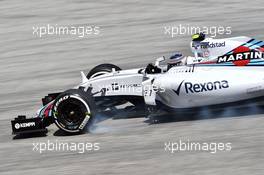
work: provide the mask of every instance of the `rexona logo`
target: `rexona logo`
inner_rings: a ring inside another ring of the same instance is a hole
[[[255,59],[259,59],[264,58],[264,54],[263,52],[253,51],[248,51],[250,52],[236,53],[229,55],[222,56],[218,57],[217,63],[230,62],[245,60]]]
[[[187,94],[192,93],[199,93],[203,92],[212,91],[223,89],[229,88],[229,84],[227,80],[217,81],[212,82],[200,83],[184,82],[184,79],[179,85],[177,89],[178,90],[172,90],[179,96],[182,88],[181,88],[184,83],[184,87],[185,91]]]

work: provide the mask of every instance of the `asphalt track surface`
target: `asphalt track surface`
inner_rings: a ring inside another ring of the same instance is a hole
[[[77,1],[63,0],[57,1],[1,0],[0,5],[0,129],[0,174],[108,174],[219,174],[260,175],[264,173],[263,163],[264,159],[264,118],[263,114],[237,115],[221,118],[215,118],[213,113],[208,117],[213,119],[173,122],[149,125],[144,118],[113,120],[109,119],[97,124],[92,133],[79,136],[56,136],[56,126],[51,126],[48,136],[43,137],[12,140],[10,123],[10,119],[19,114],[33,115],[41,104],[39,99],[48,93],[69,89],[80,81],[79,70],[87,71],[95,65],[106,62],[116,64],[123,68],[130,68],[145,65],[160,56],[167,56],[178,50],[190,55],[189,48],[190,35],[183,35],[172,38],[164,34],[164,26],[193,25],[204,26],[232,26],[232,36],[245,35],[264,40],[263,5],[261,0],[249,1],[245,0],[199,1],[156,1],[123,1],[119,0],[111,1]],[[41,38],[34,36],[32,27],[46,24],[69,25],[93,25],[100,26],[100,35],[81,38],[74,36],[46,36]],[[196,142],[232,142],[232,151],[221,151],[214,154],[201,151],[185,151],[170,153],[164,149],[164,142],[179,142],[180,139]],[[46,151],[41,154],[33,150],[33,143],[40,142],[48,142],[96,142],[100,143],[100,151],[89,151],[82,154],[75,152]]]

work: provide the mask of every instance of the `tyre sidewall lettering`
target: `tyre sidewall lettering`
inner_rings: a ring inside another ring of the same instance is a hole
[[[77,132],[79,130],[83,130],[89,121],[91,116],[91,111],[89,107],[89,104],[83,98],[78,96],[79,95],[66,95],[64,96],[63,96],[56,101],[53,110],[55,122],[59,127],[60,128],[68,132]],[[86,110],[85,116],[83,120],[79,126],[77,128],[79,129],[73,130],[70,129],[59,121],[58,120],[58,109],[60,104],[64,101],[69,99],[71,99],[69,98],[76,99],[82,103],[85,106]]]

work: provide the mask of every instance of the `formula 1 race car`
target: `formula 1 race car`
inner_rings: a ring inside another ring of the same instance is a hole
[[[156,60],[155,64],[148,64],[146,67],[126,70],[121,70],[118,66],[111,64],[102,64],[95,67],[86,75],[81,71],[82,82],[74,88],[63,92],[50,94],[42,99],[43,106],[32,119],[24,116],[19,116],[11,121],[12,125],[13,134],[17,135],[26,133],[41,132],[47,132],[46,127],[54,122],[59,128],[67,133],[80,133],[84,131],[98,112],[108,110],[113,106],[121,105],[128,102],[136,106],[143,106],[148,111],[155,112],[155,109],[164,109],[168,111],[187,110],[191,110],[203,107],[213,107],[218,105],[227,106],[231,104],[246,101],[258,100],[264,98],[264,67],[260,66],[264,63],[263,50],[264,42],[251,39],[247,37],[241,37],[222,39],[211,39],[205,38],[201,33],[193,36],[191,47],[195,55],[194,57],[184,57],[181,53],[177,53],[167,60],[163,57]]]

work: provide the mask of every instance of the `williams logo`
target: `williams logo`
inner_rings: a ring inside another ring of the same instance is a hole
[[[222,89],[229,88],[229,85],[227,80],[217,81],[214,82],[198,83],[184,82],[184,79],[179,85],[177,89],[178,90],[173,90],[179,97],[181,89],[181,88],[184,83],[184,87],[186,94],[193,93],[198,93],[202,92],[213,91]]]
[[[222,56],[218,57],[217,63],[230,62],[243,60],[258,59],[264,58],[264,53],[262,52],[252,51],[248,51],[250,52],[236,53],[229,55]]]

